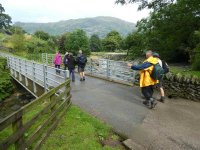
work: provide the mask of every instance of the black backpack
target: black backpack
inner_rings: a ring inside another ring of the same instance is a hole
[[[162,60],[162,67],[164,71],[164,75],[165,74],[169,72],[169,67],[167,63],[165,62],[167,61]]]
[[[153,65],[154,67],[150,76],[151,76],[151,78],[155,80],[159,80],[162,79],[163,75],[164,77],[164,70],[160,65],[158,62],[157,64]]]
[[[78,60],[79,63],[83,65],[87,62],[87,60],[86,56],[82,55],[81,55]]]

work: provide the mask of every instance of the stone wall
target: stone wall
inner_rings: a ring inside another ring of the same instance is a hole
[[[173,75],[175,74],[169,73],[165,75],[164,82],[164,86],[166,93],[168,96],[169,97],[178,97],[185,98],[190,100],[199,101],[200,103],[200,79],[196,77],[193,76],[187,77],[183,75],[179,74]]]

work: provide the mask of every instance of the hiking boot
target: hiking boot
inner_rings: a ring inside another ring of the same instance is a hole
[[[148,104],[148,100],[147,102],[146,100],[142,102],[145,106],[146,105]]]
[[[80,77],[80,81],[83,81],[82,77],[81,79]]]
[[[85,81],[85,77],[83,77],[83,81]]]
[[[165,98],[166,97],[162,96],[161,97],[158,101],[162,102],[163,104],[165,102]]]
[[[156,105],[157,103],[155,99],[151,98],[150,99],[150,107],[148,108],[153,109]]]

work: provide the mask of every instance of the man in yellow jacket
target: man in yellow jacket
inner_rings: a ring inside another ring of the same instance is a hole
[[[142,103],[146,105],[151,109],[154,108],[157,103],[156,103],[155,99],[152,98],[153,94],[153,86],[158,83],[158,80],[155,80],[151,78],[151,74],[153,70],[154,66],[154,65],[158,63],[158,61],[157,59],[153,57],[153,54],[151,50],[150,50],[146,52],[146,59],[142,64],[136,65],[128,64],[129,67],[134,70],[140,70],[140,85],[142,93],[145,97],[146,100]]]

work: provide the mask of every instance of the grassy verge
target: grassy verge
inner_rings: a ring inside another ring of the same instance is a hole
[[[118,150],[123,149],[119,141],[121,140],[120,137],[113,133],[110,127],[106,125],[102,122],[98,120],[90,115],[82,111],[81,110],[81,109],[76,106],[72,106],[68,112],[63,118],[59,124],[58,125],[56,129],[50,136],[42,147],[42,150],[47,150],[45,149],[52,150],[62,150],[66,149],[73,150],[111,150],[109,149]]]
[[[192,71],[190,67],[176,66],[170,66],[170,71],[175,74],[179,74],[178,73],[182,75],[189,76],[195,76],[199,78],[200,78],[200,71]]]

